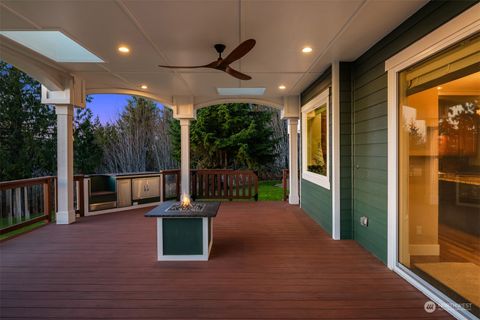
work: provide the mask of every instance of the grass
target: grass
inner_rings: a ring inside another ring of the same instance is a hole
[[[283,201],[283,194],[282,181],[280,180],[271,180],[267,181],[259,181],[258,185],[259,201]]]
[[[0,235],[0,241],[28,232],[44,225],[48,222],[44,221],[40,221],[35,223],[13,231],[3,234]]]

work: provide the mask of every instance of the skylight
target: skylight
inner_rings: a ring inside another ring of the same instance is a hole
[[[60,31],[0,31],[0,34],[12,40],[57,62],[67,62],[100,63],[104,61],[83,47]]]
[[[229,95],[236,96],[245,95],[249,96],[256,95],[263,95],[265,91],[265,88],[217,88],[217,91],[219,95],[227,96]]]

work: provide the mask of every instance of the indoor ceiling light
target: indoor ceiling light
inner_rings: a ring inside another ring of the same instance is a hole
[[[76,63],[102,63],[104,61],[70,38],[66,35],[59,31],[29,30],[31,31],[0,31],[0,34],[44,56],[57,62]]]
[[[437,89],[440,90],[443,88],[440,86],[438,86]]]
[[[141,85],[141,89],[145,89],[143,90],[148,89],[148,86],[144,84],[145,85]]]
[[[130,51],[130,49],[126,46],[120,46],[119,48],[118,46],[118,51],[122,53],[129,53]]]
[[[284,85],[280,85],[278,88],[281,90],[285,90],[286,88],[286,86]]]
[[[310,47],[304,47],[302,50],[303,53],[310,53],[314,50]]]

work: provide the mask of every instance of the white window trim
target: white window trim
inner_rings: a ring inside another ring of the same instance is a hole
[[[393,270],[443,308],[458,319],[467,319],[473,316],[464,311],[453,308],[453,301],[407,269],[401,266],[398,260],[398,105],[398,73],[404,69],[434,54],[475,33],[480,31],[480,4],[477,4],[403,50],[385,62],[385,69],[388,73],[388,261],[388,267]]]
[[[302,178],[313,183],[318,185],[326,189],[330,190],[330,151],[331,153],[330,144],[330,119],[329,110],[330,112],[329,97],[329,88],[325,90],[310,101],[301,108],[302,120]],[[306,142],[307,136],[307,132],[306,117],[307,113],[323,105],[326,104],[327,120],[327,148],[328,152],[327,161],[327,171],[325,176],[311,172],[307,171],[307,154],[306,150],[307,146]]]

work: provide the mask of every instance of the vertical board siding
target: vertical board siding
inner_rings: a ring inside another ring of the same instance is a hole
[[[352,168],[351,163],[352,159],[351,158],[352,154],[351,150],[352,146],[351,125],[351,105],[352,101],[351,86],[351,63],[345,62],[341,62],[340,65],[340,239],[353,239],[352,204],[352,177],[351,172]]]
[[[322,227],[327,232],[332,236],[332,192],[307,180],[301,179],[301,205],[303,210]],[[302,106],[319,94],[331,86],[331,67],[330,67],[301,94],[301,102]],[[332,152],[331,143],[332,125],[331,116],[332,110],[330,97],[329,118],[329,133],[330,137],[329,150],[329,155],[330,165],[328,169],[330,173],[330,178],[332,175]]]
[[[387,116],[387,76],[383,66],[387,59],[461,13],[479,1],[431,1],[356,60],[353,64],[352,76],[353,80],[353,147],[354,157],[353,210],[353,235],[355,240],[385,263],[387,259]],[[362,227],[359,223],[360,216],[366,216],[370,219],[368,227]]]

